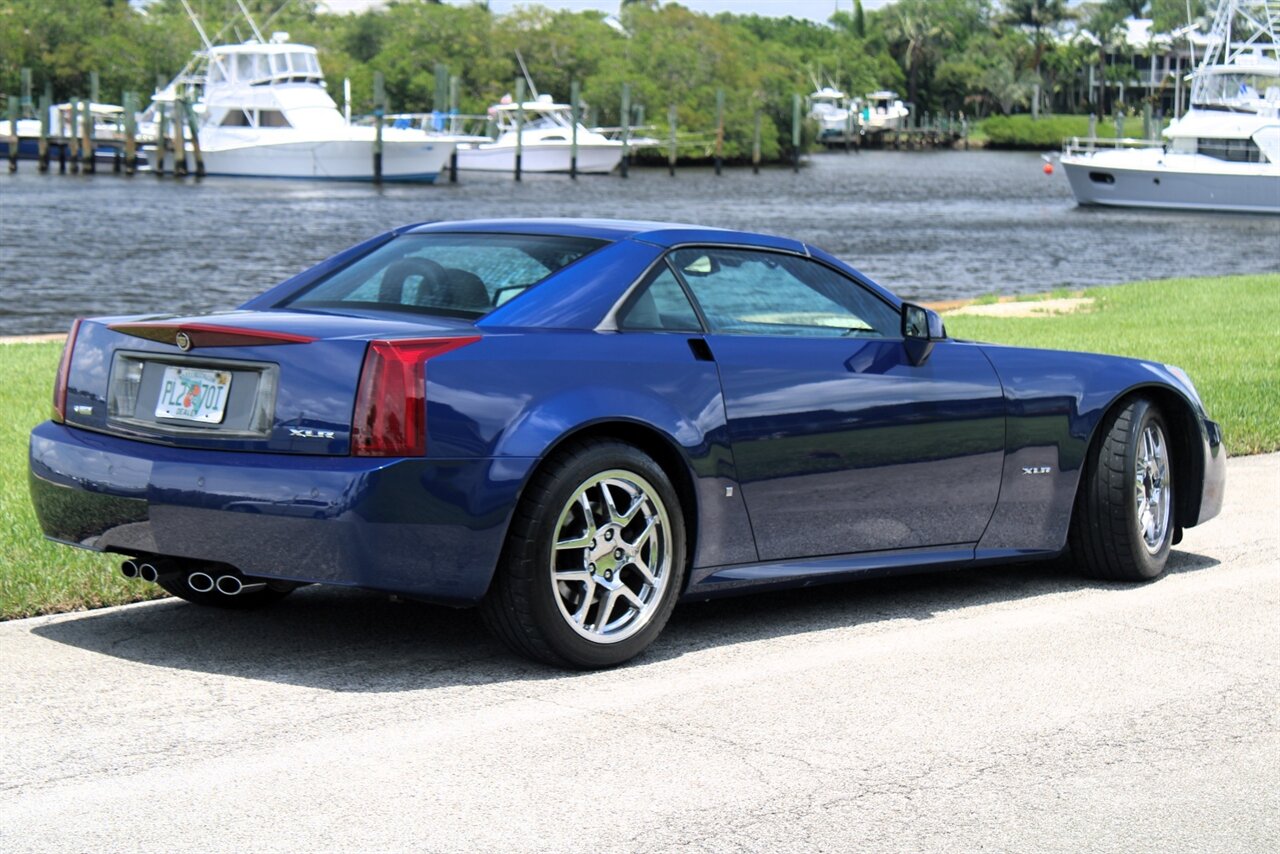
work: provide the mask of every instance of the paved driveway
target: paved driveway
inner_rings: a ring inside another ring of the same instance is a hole
[[[566,675],[514,660],[485,635],[474,615],[343,591],[304,589],[267,613],[216,613],[173,601],[0,624],[0,851],[546,850],[553,851],[919,850],[1276,851],[1280,842],[1280,454],[1231,460],[1225,516],[1187,534],[1164,580],[1141,586],[1090,583],[1046,564],[866,582],[681,607],[655,650],[635,665],[602,674]]]

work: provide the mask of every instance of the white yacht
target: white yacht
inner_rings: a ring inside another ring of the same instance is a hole
[[[483,143],[465,143],[458,146],[458,166],[460,170],[514,172],[518,140],[520,150],[522,171],[532,173],[569,172],[574,126],[571,105],[556,102],[548,95],[542,95],[518,105],[508,98],[489,108],[489,115],[497,125],[498,136],[492,141]],[[623,153],[623,143],[577,123],[578,171],[584,173],[609,173],[620,164]],[[524,112],[523,133],[517,129],[519,110]]]
[[[200,119],[198,139],[207,175],[222,175],[369,181],[374,177],[375,127],[349,125],[328,93],[315,48],[289,42],[287,33],[275,33],[269,42],[250,41],[242,44],[210,46],[199,55],[192,73],[183,74],[155,98],[155,104],[172,103],[181,91],[194,98]],[[388,181],[433,182],[456,147],[456,138],[388,126],[382,132],[382,179]]]
[[[887,130],[897,130],[905,127],[909,113],[909,109],[894,91],[878,91],[867,94],[861,116],[865,132],[874,133]]]
[[[1246,212],[1280,214],[1280,53],[1275,31],[1280,24],[1280,4],[1263,0],[1223,0],[1217,11],[1206,56],[1193,75],[1190,110],[1163,132],[1163,145],[1134,141],[1069,140],[1060,159],[1078,204]],[[1233,23],[1238,36],[1241,21],[1247,22],[1254,33],[1243,40],[1232,39]]]
[[[836,142],[843,139],[846,133],[853,131],[849,126],[850,111],[845,93],[830,86],[825,86],[818,89],[809,96],[810,108],[809,118],[818,124],[818,141],[824,143]]]

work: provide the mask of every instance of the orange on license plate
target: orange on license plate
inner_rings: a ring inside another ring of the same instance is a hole
[[[225,416],[225,409],[232,377],[230,372],[175,366],[166,366],[161,385],[161,390],[155,413],[156,417],[178,419],[209,423],[221,423]]]

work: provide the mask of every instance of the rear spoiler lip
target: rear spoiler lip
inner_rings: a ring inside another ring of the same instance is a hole
[[[197,348],[240,346],[259,346],[289,344],[306,344],[315,342],[318,338],[300,334],[252,328],[200,323],[118,323],[108,325],[108,329],[115,332],[175,346],[184,351]]]

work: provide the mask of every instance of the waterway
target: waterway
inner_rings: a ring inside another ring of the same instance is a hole
[[[32,161],[0,181],[0,335],[63,331],[75,316],[167,311],[186,313],[229,307],[355,242],[395,225],[428,220],[512,216],[607,217],[678,221],[783,234],[822,246],[901,295],[922,301],[1119,283],[1136,279],[1280,270],[1280,217],[1078,208],[1061,173],[1044,175],[1040,158],[1031,152],[869,152],[815,154],[797,175],[788,169],[732,169],[717,178],[710,169],[681,169],[673,179],[662,169],[633,169],[630,177],[527,176],[520,184],[505,176],[463,174],[457,185],[389,186],[240,179],[173,180],[146,176],[38,174]]]

